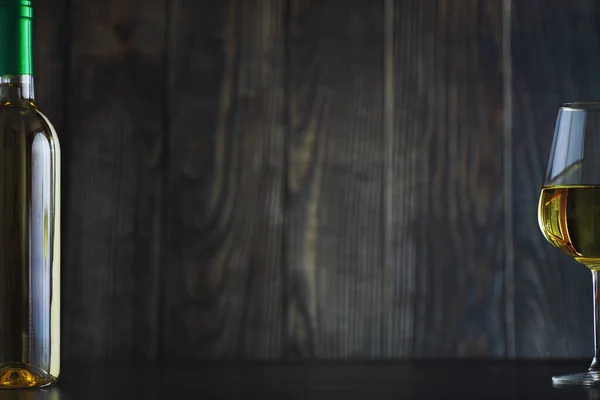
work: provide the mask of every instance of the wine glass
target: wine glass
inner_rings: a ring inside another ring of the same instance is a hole
[[[584,372],[552,377],[554,385],[574,384],[579,385],[600,385],[600,199],[600,102],[576,102],[565,104],[560,107],[557,118],[552,145],[539,200],[538,218],[539,226],[545,237],[550,243],[590,269],[593,279],[595,356],[589,368]]]

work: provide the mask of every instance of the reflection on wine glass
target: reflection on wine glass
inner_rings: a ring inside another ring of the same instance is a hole
[[[600,283],[600,102],[578,102],[564,104],[559,111],[555,128],[554,137],[539,201],[538,218],[539,225],[545,237],[550,243],[590,269],[593,277],[594,307],[595,356],[588,370],[584,372],[552,377],[555,385],[575,384],[580,385],[600,385]]]

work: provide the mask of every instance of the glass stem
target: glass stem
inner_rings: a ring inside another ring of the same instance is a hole
[[[600,371],[600,301],[599,297],[600,293],[600,271],[596,270],[592,270],[593,284],[593,298],[594,320],[594,344],[595,349],[594,358],[590,367],[590,371]]]

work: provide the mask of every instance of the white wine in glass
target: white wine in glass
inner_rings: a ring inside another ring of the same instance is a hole
[[[600,102],[577,102],[564,104],[559,110],[554,133],[553,141],[539,200],[538,213],[539,226],[545,238],[553,245],[591,270],[593,279],[595,356],[587,371],[552,377],[555,385],[584,385],[591,386],[600,384],[600,298],[600,189]]]

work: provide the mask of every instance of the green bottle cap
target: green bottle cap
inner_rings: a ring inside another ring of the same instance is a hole
[[[31,0],[0,0],[0,75],[22,75],[26,74],[30,75],[33,73],[32,64],[32,19],[33,13],[31,5]]]

